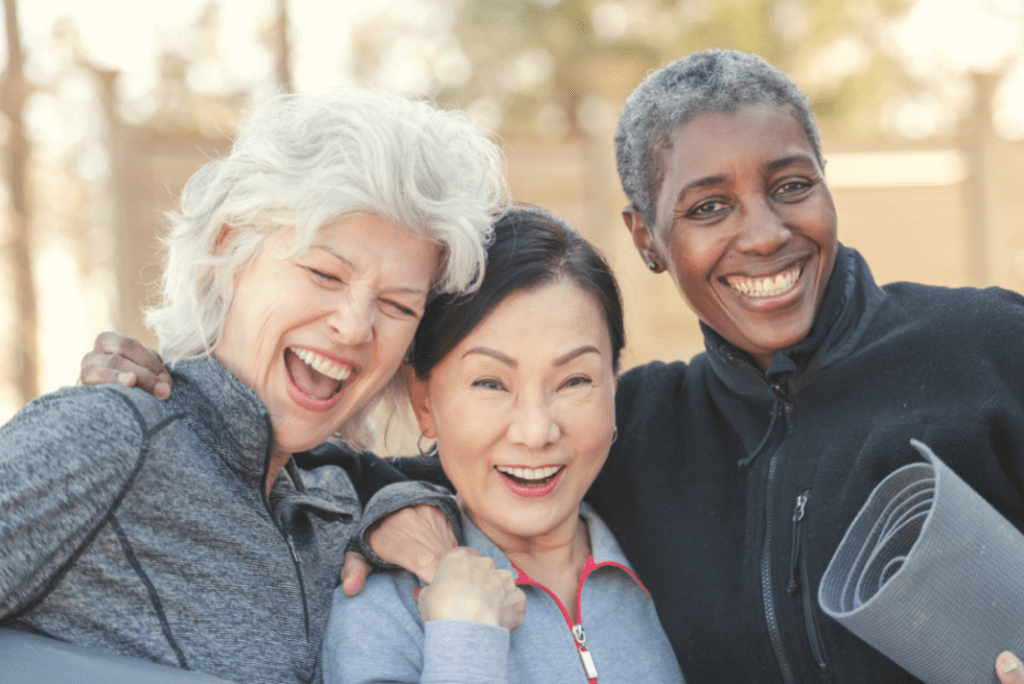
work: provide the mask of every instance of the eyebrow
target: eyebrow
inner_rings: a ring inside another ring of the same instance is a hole
[[[497,350],[489,347],[474,347],[463,353],[463,358],[472,354],[482,354],[493,358],[512,368],[518,368],[518,361]],[[586,353],[601,353],[594,345],[585,345],[569,352],[555,359],[552,365],[556,367],[561,366],[578,357]]]
[[[357,270],[355,264],[346,257],[327,246],[314,244],[310,248],[321,250],[329,254],[339,260],[350,270]],[[428,290],[421,288],[406,286],[398,286],[385,289],[389,292],[404,292],[413,294],[427,296]]]
[[[676,203],[681,203],[687,193],[694,189],[700,188],[725,182],[728,177],[724,174],[716,174],[697,179],[682,187],[677,195]]]
[[[563,365],[576,358],[586,353],[595,353],[600,355],[600,351],[592,345],[585,345],[562,356],[555,359],[553,365],[557,367]]]
[[[796,163],[805,163],[813,166],[817,163],[810,156],[802,154],[795,154],[768,162],[765,166],[766,171],[771,171]]]

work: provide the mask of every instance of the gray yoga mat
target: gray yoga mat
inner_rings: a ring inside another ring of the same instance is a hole
[[[955,474],[923,442],[910,441],[928,462],[907,465],[890,474],[876,487],[846,533],[824,574],[819,590],[819,602],[824,612],[926,684],[997,684],[994,666],[997,655],[1005,649],[1024,657],[1024,536]]]
[[[231,684],[223,680],[204,674],[115,655],[101,653],[53,639],[10,628],[0,628],[0,684]]]

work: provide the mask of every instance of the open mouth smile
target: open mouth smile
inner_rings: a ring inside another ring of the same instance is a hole
[[[795,287],[802,273],[803,262],[778,273],[762,277],[753,278],[739,275],[731,275],[723,278],[726,284],[734,290],[747,297],[756,298],[762,298],[777,297],[785,294]]]
[[[345,365],[312,350],[301,347],[288,347],[284,353],[288,379],[288,392],[297,403],[304,408],[315,411],[323,411],[333,406],[340,397],[345,386],[356,370],[351,366]]]
[[[495,466],[507,487],[514,493],[521,496],[534,497],[544,496],[553,491],[564,471],[565,466],[544,466],[537,468],[533,468],[517,466]]]

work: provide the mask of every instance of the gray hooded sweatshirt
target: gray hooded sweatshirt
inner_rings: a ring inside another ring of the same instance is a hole
[[[29,630],[82,646],[251,683],[319,682],[321,639],[346,547],[360,519],[360,504],[346,472],[335,465],[302,472],[289,462],[274,482],[269,498],[264,493],[272,441],[270,416],[256,395],[210,356],[173,364],[174,390],[168,402],[160,402],[141,390],[114,386],[68,388],[32,401],[0,431],[0,624]]]

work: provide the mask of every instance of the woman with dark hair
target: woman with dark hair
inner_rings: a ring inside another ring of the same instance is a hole
[[[480,289],[471,294],[440,297],[427,307],[417,333],[406,380],[424,438],[436,439],[437,457],[457,492],[462,515],[462,544],[443,559],[431,584],[425,587],[409,572],[399,570],[371,575],[361,593],[349,599],[338,589],[325,639],[325,681],[346,683],[437,681],[551,683],[600,678],[600,682],[679,682],[683,680],[650,598],[602,520],[581,501],[604,462],[614,437],[614,390],[625,333],[618,287],[604,259],[580,236],[542,209],[520,207],[508,210],[495,222],[495,242],[488,248],[488,267]],[[498,626],[504,592],[517,583],[527,596],[527,618],[514,633]]]

